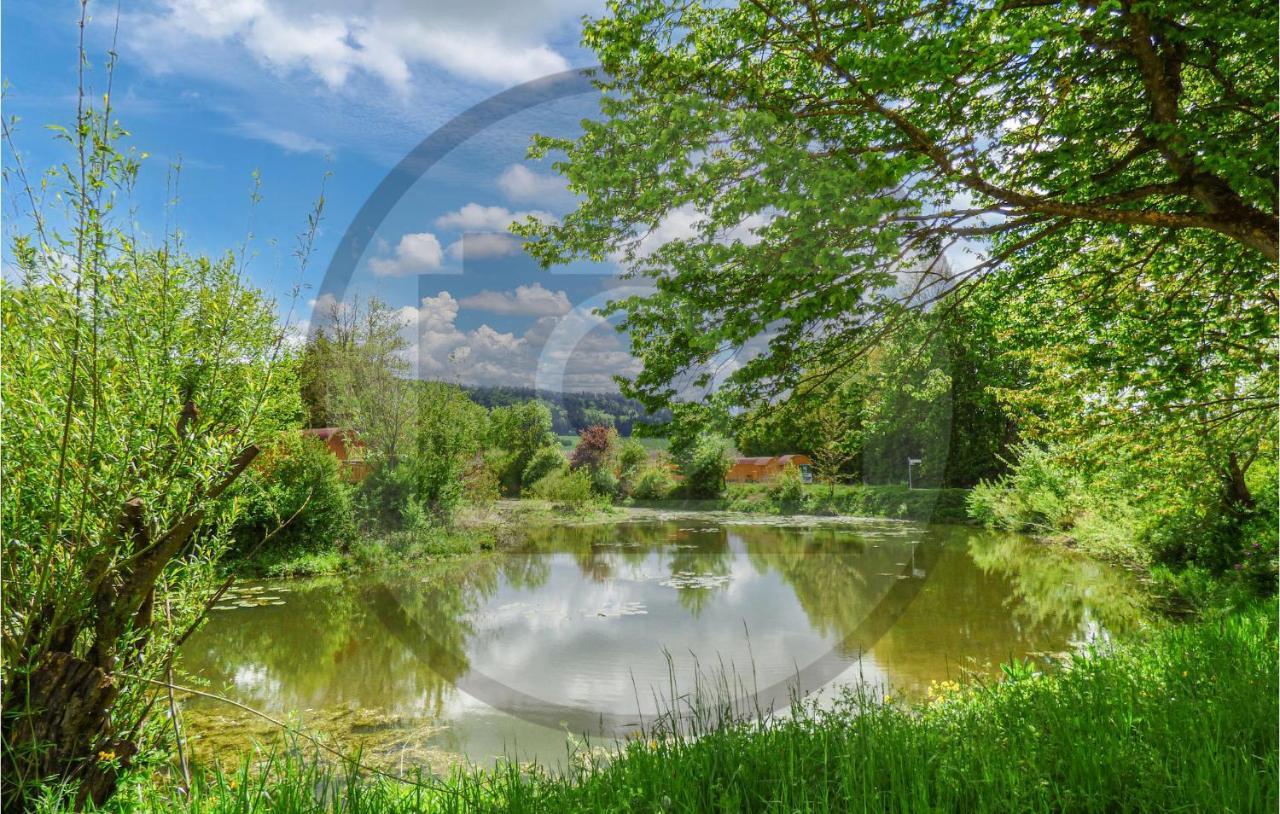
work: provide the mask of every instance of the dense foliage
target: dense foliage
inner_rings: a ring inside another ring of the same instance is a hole
[[[507,407],[494,408],[490,413],[488,443],[491,447],[502,450],[502,456],[496,464],[499,477],[505,492],[510,495],[520,495],[524,472],[540,449],[560,446],[552,430],[551,414],[546,404],[540,401],[527,401]]]
[[[832,365],[849,365],[904,308],[923,308],[949,291],[968,290],[992,269],[1011,269],[1030,287],[1053,275],[1064,284],[1106,283],[1118,266],[1133,264],[1156,278],[1150,299],[1184,300],[1170,276],[1167,257],[1199,258],[1233,272],[1215,283],[1256,292],[1270,279],[1277,251],[1276,7],[1263,1],[1217,6],[1176,2],[1121,2],[1099,6],[1032,2],[1001,5],[892,2],[869,6],[789,0],[748,0],[732,3],[615,2],[607,16],[588,22],[583,40],[601,59],[602,114],[575,139],[539,138],[534,154],[564,153],[556,166],[585,197],[577,210],[558,222],[527,222],[521,230],[537,239],[529,248],[544,263],[619,255],[631,274],[650,278],[658,290],[614,304],[646,364],[629,392],[658,407],[688,383],[706,384],[734,356],[727,390],[740,403],[807,388]],[[650,235],[673,216],[693,223],[682,236],[656,246]],[[1273,299],[1235,302],[1235,308],[1274,310]]]
[[[585,467],[593,472],[612,466],[615,462],[619,443],[617,431],[613,427],[602,424],[596,424],[580,431],[579,440],[570,457],[570,466],[575,469]]]
[[[52,207],[24,212],[7,260],[14,268],[0,283],[4,400],[2,521],[4,533],[3,695],[4,808],[13,811],[44,781],[66,781],[80,800],[104,800],[147,738],[148,682],[165,676],[177,646],[199,620],[214,595],[216,563],[228,544],[229,490],[260,452],[300,416],[296,382],[283,346],[274,302],[246,283],[236,256],[204,257],[187,254],[174,234],[155,247],[140,244],[112,208],[127,199],[138,166],[134,157],[115,148],[123,133],[109,118],[84,106],[73,131],[63,131],[75,158],[44,180],[56,194],[41,199]],[[6,150],[6,181],[22,189],[27,182],[18,154]]]
[[[1219,6],[1174,2],[847,5],[799,0],[747,0],[731,4],[624,0],[586,26],[584,41],[600,58],[601,115],[574,138],[537,138],[533,155],[561,154],[556,166],[582,196],[578,209],[558,222],[527,222],[528,249],[544,264],[613,257],[654,289],[614,303],[644,367],[623,389],[652,408],[693,400],[717,382],[720,416],[735,416],[739,443],[747,451],[812,453],[820,478],[900,482],[911,457],[929,484],[967,484],[1000,475],[1014,440],[1034,441],[1090,485],[1151,518],[1138,535],[1163,560],[1223,571],[1254,545],[1275,551],[1275,522],[1249,484],[1274,468],[1277,421],[1277,199],[1276,7],[1260,2]]]
[[[705,432],[694,437],[684,444],[671,448],[674,460],[682,477],[678,488],[683,497],[701,499],[718,497],[724,490],[726,476],[732,463],[729,453],[729,445],[726,439],[713,433]]]
[[[488,413],[473,402],[465,392],[455,386],[437,382],[426,382],[417,384],[417,408],[415,418],[415,442],[412,465],[414,472],[416,497],[436,516],[447,519],[462,501],[463,475],[467,467],[483,449],[487,433]]]
[[[535,452],[522,474],[522,482],[528,486],[534,484],[546,476],[554,472],[560,472],[568,467],[568,462],[562,452],[556,447],[544,447]]]
[[[343,478],[343,466],[321,440],[291,432],[284,435],[270,447],[240,479],[234,492],[239,506],[232,531],[235,553],[244,554],[253,551],[266,555],[287,555],[340,548],[351,542],[355,532],[351,487]]]

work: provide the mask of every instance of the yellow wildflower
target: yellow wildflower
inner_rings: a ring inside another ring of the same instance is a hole
[[[109,762],[116,759],[116,753],[112,750],[106,750],[104,751],[98,751],[98,758],[100,762]]]

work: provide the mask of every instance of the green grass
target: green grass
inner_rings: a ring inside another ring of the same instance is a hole
[[[783,505],[770,491],[769,484],[729,484],[722,502],[727,510],[773,514],[848,515],[920,520],[936,522],[966,522],[969,518],[966,504],[968,489],[909,489],[904,485],[887,485],[813,484],[804,486],[804,499],[798,505]]]
[[[699,705],[691,727],[678,732],[660,725],[610,760],[578,762],[561,774],[513,766],[446,778],[433,790],[297,758],[275,761],[264,771],[245,769],[236,777],[211,774],[185,799],[150,781],[139,781],[117,797],[116,808],[138,811],[235,812],[517,812],[930,812],[1036,812],[1275,811],[1277,807],[1277,663],[1275,602],[1216,620],[1183,625],[1166,624],[1119,648],[1102,647],[1049,675],[1034,675],[1022,667],[1007,667],[1005,681],[947,688],[912,706],[849,692],[834,711],[797,707],[791,717],[723,724],[723,709]]]
[[[243,577],[292,577],[315,576],[412,564],[473,555],[494,548],[494,534],[484,529],[426,526],[419,529],[396,531],[362,536],[342,549],[330,548],[318,551],[300,550],[270,550],[262,552],[251,561],[237,560],[229,563],[228,568]]]

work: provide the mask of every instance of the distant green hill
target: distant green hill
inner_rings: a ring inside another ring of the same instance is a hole
[[[612,424],[623,437],[632,436],[635,425],[642,424],[659,425],[671,420],[669,409],[650,415],[640,403],[619,394],[593,393],[586,392],[557,394],[539,393],[530,388],[499,386],[464,386],[473,401],[487,408],[517,404],[536,399],[543,401],[550,408],[553,420],[553,431],[559,436],[573,436],[576,444],[576,434],[585,427],[597,424]]]

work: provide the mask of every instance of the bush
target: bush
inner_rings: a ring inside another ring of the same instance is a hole
[[[1060,532],[1072,529],[1083,509],[1084,484],[1079,476],[1056,460],[1051,452],[1044,448],[1028,444],[1013,448],[1016,460],[1009,473],[995,482],[984,481],[974,488],[969,502],[972,517],[987,525],[1020,531],[1041,532]]]
[[[618,496],[619,490],[619,480],[611,471],[605,468],[601,468],[591,472],[591,482],[593,490],[597,495],[611,500]]]
[[[632,484],[636,477],[649,461],[648,451],[640,441],[633,439],[627,439],[622,445],[618,452],[617,458],[619,478],[623,492],[629,492]]]
[[[408,462],[414,470],[414,497],[420,506],[429,508],[437,519],[448,521],[463,498],[465,472],[482,445],[486,431],[487,413],[458,387],[440,382],[426,382],[419,386],[415,443],[412,457]]]
[[[383,530],[405,528],[425,513],[416,498],[416,474],[410,465],[402,463],[397,465],[386,464],[374,467],[370,475],[360,482],[356,491],[355,500],[358,515],[361,519],[361,526],[369,530]]]
[[[684,478],[680,490],[689,498],[715,498],[723,493],[725,486],[725,478],[732,464],[729,454],[729,445],[727,440],[720,436],[708,433],[702,433],[687,450],[682,450],[678,463]]]
[[[238,490],[240,509],[232,532],[237,553],[246,554],[270,534],[275,533],[261,550],[262,554],[285,552],[316,552],[341,546],[350,541],[353,532],[351,487],[342,480],[342,465],[321,440],[290,433],[246,474]]]
[[[499,473],[488,458],[474,463],[466,469],[463,479],[463,497],[474,506],[488,507],[500,497],[501,491],[501,483]]]
[[[544,447],[535,453],[522,473],[521,482],[527,485],[534,484],[550,473],[566,469],[568,466],[568,462],[562,452],[557,447]]]
[[[618,434],[611,426],[594,425],[580,431],[579,440],[570,457],[570,466],[575,469],[586,467],[593,471],[612,468],[612,460],[617,450]]]
[[[534,497],[575,508],[579,508],[591,502],[595,499],[590,473],[585,470],[560,470],[549,473],[530,487],[529,492]]]
[[[661,463],[656,463],[645,467],[638,472],[630,489],[630,497],[639,500],[663,500],[670,496],[676,487],[676,481],[668,466]]]
[[[503,451],[499,473],[504,492],[516,497],[528,483],[522,481],[524,470],[538,451],[546,447],[557,448],[560,442],[552,432],[552,419],[549,407],[539,400],[532,400],[522,404],[494,408],[490,413],[487,432],[489,446]]]
[[[801,509],[805,500],[805,485],[802,474],[796,466],[789,464],[769,486],[768,491],[770,496],[777,504],[780,510],[785,513],[793,513]]]
[[[995,481],[982,481],[971,491],[968,501],[968,510],[971,517],[987,526],[1031,533],[1067,535],[1083,549],[1097,556],[1135,564],[1147,564],[1155,544],[1140,542],[1159,512],[1142,511],[1123,497],[1125,490],[1115,484],[1088,482],[1079,469],[1063,462],[1054,450],[1028,444],[1014,447],[1017,457],[1008,474]]]

